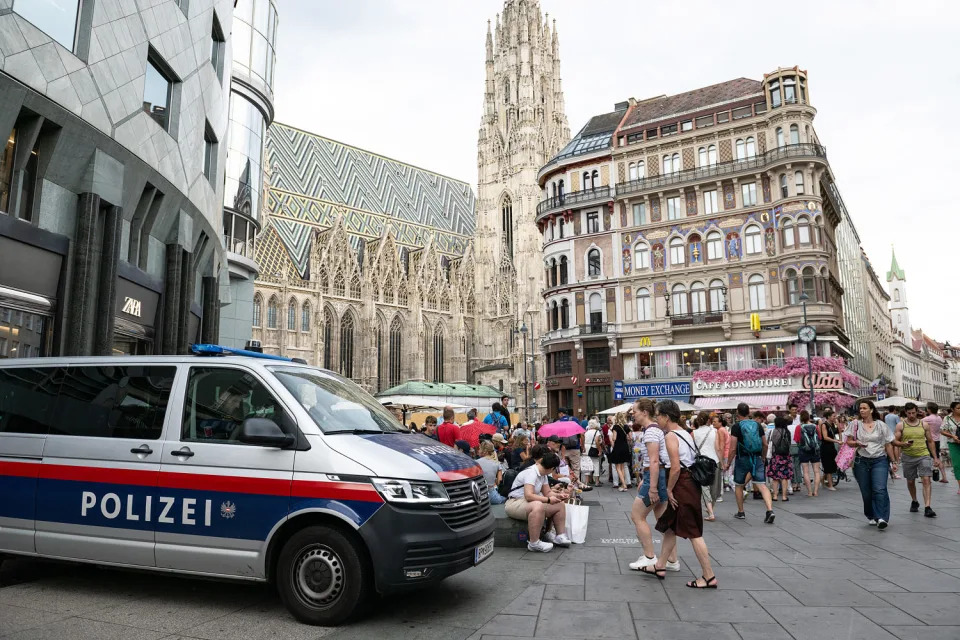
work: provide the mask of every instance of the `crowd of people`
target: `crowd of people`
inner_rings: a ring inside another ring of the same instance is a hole
[[[960,492],[960,402],[953,402],[945,413],[934,402],[921,407],[912,402],[882,414],[871,399],[858,400],[849,416],[824,408],[817,417],[791,403],[786,410],[763,414],[741,402],[734,414],[706,411],[683,415],[675,402],[638,399],[629,410],[601,419],[598,415],[574,417],[570,409],[559,408],[557,422],[574,422],[582,428],[572,435],[543,437],[540,422],[511,424],[508,397],[504,396],[481,421],[471,408],[463,425],[455,424],[453,408],[444,409],[441,422],[428,416],[421,430],[411,423],[409,427],[475,458],[483,471],[492,504],[504,504],[507,516],[528,522],[528,550],[546,552],[571,543],[566,531],[566,504],[571,498],[609,483],[619,493],[638,488],[630,513],[643,554],[629,568],[663,579],[666,571],[680,571],[676,547],[678,537],[690,540],[701,567],[701,577],[686,583],[690,588],[717,588],[703,534],[704,522],[716,521],[715,506],[732,490],[737,503],[735,519],[746,520],[745,501],[748,494],[765,504],[764,524],[775,523],[774,502],[786,502],[805,491],[808,499],[818,499],[821,490],[836,491],[841,482],[857,481],[867,522],[881,530],[890,526],[889,482],[905,478],[911,501],[910,512],[919,513],[922,498],[924,516],[933,519],[932,482],[947,483],[945,458],[954,461],[953,472]],[[707,482],[697,483],[692,469],[701,457],[711,460],[715,470]],[[658,556],[648,518],[652,512],[663,541]]]

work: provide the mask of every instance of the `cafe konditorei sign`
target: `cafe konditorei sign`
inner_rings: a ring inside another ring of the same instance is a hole
[[[761,393],[782,392],[809,390],[810,386],[810,375],[798,376],[760,378],[752,380],[738,380],[718,382],[712,382],[701,380],[694,380],[692,384],[694,395],[728,395],[745,392]],[[844,389],[843,379],[841,374],[837,372],[821,372],[813,374],[813,384],[814,390],[825,391],[839,391]]]

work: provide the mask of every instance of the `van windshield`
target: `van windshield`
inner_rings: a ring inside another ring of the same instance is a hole
[[[313,369],[301,369],[290,367],[269,367],[276,377],[306,410],[324,434],[368,432],[374,433],[389,432],[407,432],[394,416],[370,395],[353,382],[327,372]]]

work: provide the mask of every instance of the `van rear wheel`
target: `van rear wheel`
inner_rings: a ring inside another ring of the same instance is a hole
[[[309,526],[295,533],[284,545],[278,558],[277,573],[277,588],[286,608],[301,622],[316,625],[336,625],[348,619],[367,595],[371,576],[356,542],[337,529],[325,526]]]

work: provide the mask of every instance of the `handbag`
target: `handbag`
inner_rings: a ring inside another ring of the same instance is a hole
[[[594,440],[590,447],[588,451],[588,457],[592,458],[596,458],[600,455],[600,451],[596,445],[598,436],[600,438],[599,432],[595,433]]]
[[[683,466],[689,472],[694,483],[701,487],[708,487],[712,485],[717,471],[717,463],[712,459],[701,454],[699,448],[694,439],[693,448],[695,454],[694,463],[689,466]],[[690,444],[685,438],[678,436],[678,438],[684,442],[689,449]]]
[[[835,458],[838,469],[842,471],[845,471],[851,467],[854,461],[857,449],[846,444],[846,438],[844,438],[844,443],[841,445]],[[853,421],[852,426],[853,430],[852,437],[856,438],[859,424],[859,421]]]

